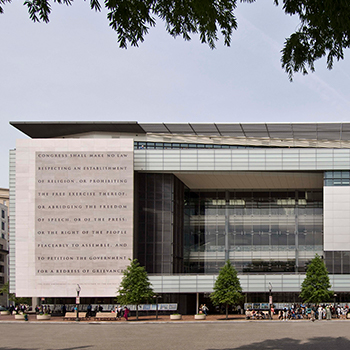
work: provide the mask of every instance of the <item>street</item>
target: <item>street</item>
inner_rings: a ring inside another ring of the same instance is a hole
[[[181,349],[202,350],[267,350],[276,349],[297,350],[325,349],[329,350],[350,349],[350,342],[349,321],[314,321],[290,321],[286,322],[278,321],[221,321],[210,323],[193,322],[175,323],[139,323],[135,322],[123,323],[0,323],[0,335],[1,339],[0,350],[12,350],[16,349],[35,350],[64,350],[83,349],[90,350],[94,349],[113,350],[120,348],[136,350],[177,350]]]

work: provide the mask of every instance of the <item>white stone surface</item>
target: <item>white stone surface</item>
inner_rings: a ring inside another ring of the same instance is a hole
[[[350,251],[350,187],[346,186],[325,186],[324,189],[324,251]]]
[[[81,296],[114,296],[121,280],[122,272],[132,259],[133,233],[133,139],[35,139],[33,140],[18,140],[16,151],[16,296],[56,297],[75,296],[77,283],[81,286]],[[125,232],[122,234],[109,234],[107,232]],[[81,193],[94,193],[90,196],[86,196]],[[74,235],[65,233],[75,231]],[[80,193],[73,197],[72,193]]]

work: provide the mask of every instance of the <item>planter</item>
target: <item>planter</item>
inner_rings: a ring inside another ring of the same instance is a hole
[[[194,314],[194,319],[197,320],[205,320],[206,319],[206,315],[204,314],[196,314],[195,316]]]
[[[25,320],[25,316],[22,314],[15,314],[15,319],[18,320]]]
[[[0,314],[3,315],[10,315],[10,312],[8,311],[1,311]]]
[[[173,320],[181,320],[182,319],[182,315],[176,314],[172,314],[174,315],[170,315],[170,319]]]
[[[41,314],[43,315],[38,314],[37,316],[36,314],[36,319],[39,320],[49,320],[51,319],[51,315],[49,314]]]

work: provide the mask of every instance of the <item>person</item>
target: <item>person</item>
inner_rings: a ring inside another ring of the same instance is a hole
[[[294,308],[292,308],[290,312],[290,319],[294,319],[295,321],[296,317],[296,316]]]
[[[331,311],[329,305],[327,305],[326,308],[326,318],[327,320],[331,320]]]
[[[318,320],[322,320],[323,314],[323,309],[321,305],[319,305],[318,310]]]
[[[66,312],[66,306],[64,303],[61,308],[62,315],[65,316]]]
[[[117,309],[117,317],[119,320],[122,316],[122,307],[119,305]]]
[[[128,320],[129,310],[126,306],[124,310],[124,317],[127,322]]]
[[[87,309],[86,317],[88,318],[92,316],[92,305],[90,304],[88,304]]]
[[[11,303],[9,310],[9,311],[12,316],[14,310],[16,309],[14,307]]]
[[[206,305],[205,303],[202,307],[203,314],[204,313],[207,317],[208,310],[209,312],[209,309]]]
[[[286,321],[288,320],[288,309],[286,305],[283,310],[283,320]]]
[[[311,317],[310,319],[313,323],[315,320],[315,312],[313,308],[311,308]]]

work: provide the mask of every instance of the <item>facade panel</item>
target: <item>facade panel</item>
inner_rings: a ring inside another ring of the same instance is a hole
[[[133,140],[67,140],[22,140],[17,143],[16,158],[16,251],[21,253],[16,255],[16,295],[21,296],[67,296],[75,294],[75,287],[78,283],[87,295],[97,295],[108,296],[114,293],[124,270],[133,254]]]

